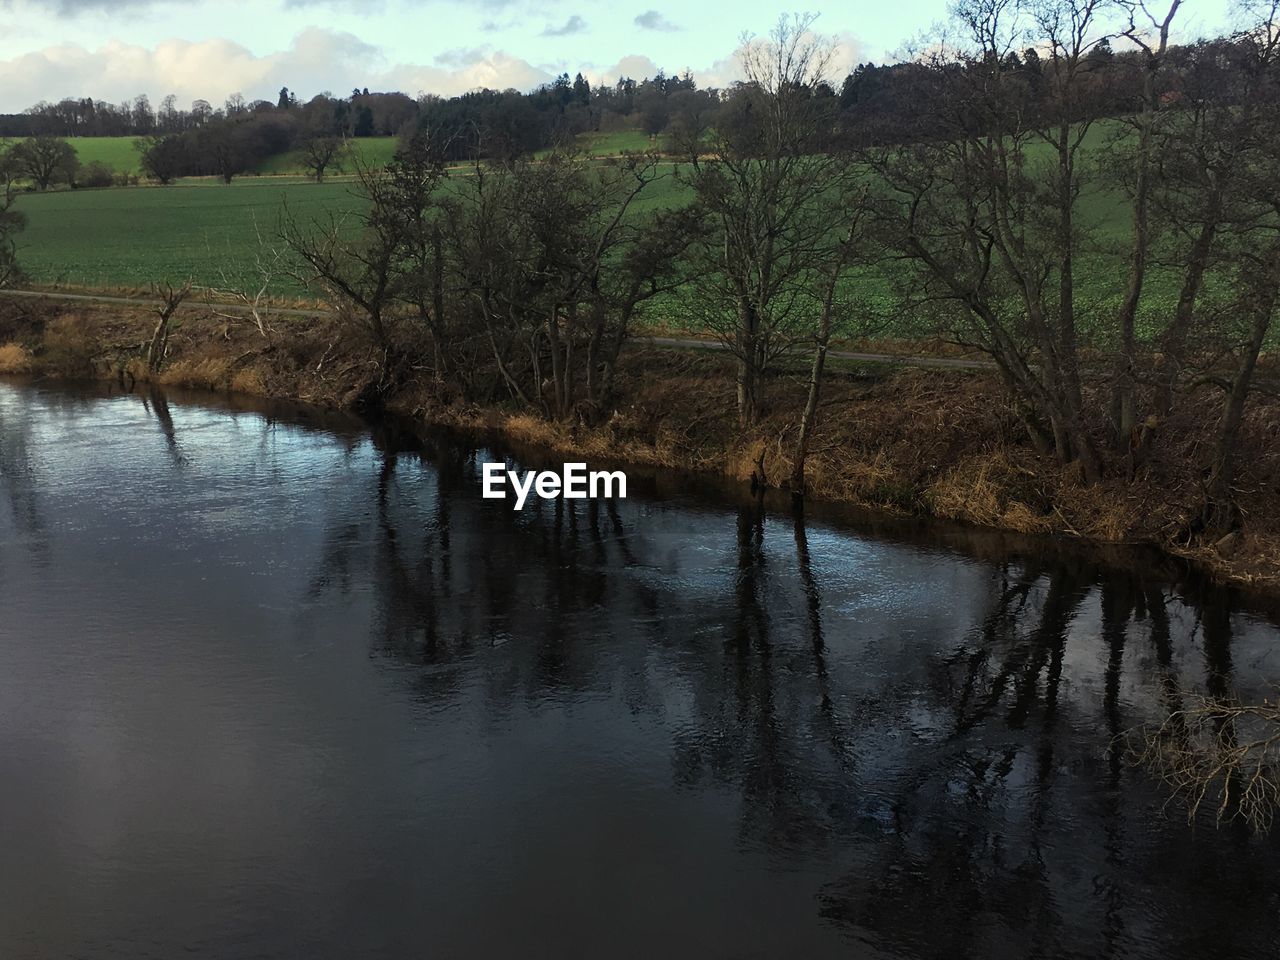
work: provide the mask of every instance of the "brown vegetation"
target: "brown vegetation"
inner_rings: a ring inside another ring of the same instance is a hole
[[[0,344],[0,374],[9,374],[28,373],[33,367],[32,357],[21,344],[9,342],[11,343]]]

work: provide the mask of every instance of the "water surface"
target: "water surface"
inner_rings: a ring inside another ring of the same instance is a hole
[[[1161,715],[1191,690],[1261,695],[1280,673],[1279,631],[1266,611],[1175,566],[999,536],[846,517],[794,517],[678,479],[632,477],[632,499],[609,503],[532,503],[521,513],[480,497],[479,463],[499,455],[457,439],[426,438],[300,408],[257,409],[229,402],[0,382],[0,956],[20,958],[549,957],[1274,957],[1280,930],[1280,844],[1164,811],[1161,789],[1105,751],[1113,734]]]

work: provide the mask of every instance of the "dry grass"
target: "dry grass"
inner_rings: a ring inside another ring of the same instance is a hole
[[[246,368],[235,371],[231,374],[228,386],[231,391],[241,393],[263,396],[268,395],[266,376],[262,370],[255,368]]]
[[[231,357],[215,355],[213,356],[201,356],[181,357],[166,365],[157,379],[160,383],[212,390],[230,390],[233,377],[233,362]]]
[[[55,375],[69,377],[89,377],[98,372],[98,362],[103,352],[104,333],[97,315],[76,312],[58,314],[45,327],[38,356],[39,362],[42,369]]]
[[[23,346],[15,342],[11,342],[0,345],[0,374],[14,374],[27,373],[34,369],[34,358]]]
[[[936,516],[987,526],[999,527],[1025,533],[1048,533],[1055,529],[1055,516],[1046,508],[1048,499],[1036,474],[1011,462],[1002,452],[967,457],[931,485],[926,494],[927,502]]]

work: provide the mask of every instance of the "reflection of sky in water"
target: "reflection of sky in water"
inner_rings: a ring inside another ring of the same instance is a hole
[[[0,941],[33,955],[133,956],[201,949],[215,956],[489,955],[545,946],[546,955],[1137,956],[1262,955],[1276,935],[1276,845],[1158,817],[1161,794],[1142,776],[1109,763],[1102,751],[1115,729],[1161,714],[1163,677],[1185,691],[1221,681],[1247,692],[1280,675],[1274,627],[1258,614],[1215,615],[1223,600],[1193,580],[1164,584],[1071,555],[1016,558],[815,521],[806,528],[740,503],[636,498],[612,505],[535,503],[518,515],[505,502],[481,500],[478,468],[466,451],[444,445],[424,460],[340,418],[298,419],[131,397],[0,386],[0,795],[9,848],[0,875]],[[1167,597],[1168,644],[1158,644],[1141,602]],[[1124,611],[1119,631],[1104,623],[1103,602]]]

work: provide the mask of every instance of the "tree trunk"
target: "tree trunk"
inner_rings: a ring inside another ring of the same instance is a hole
[[[169,321],[172,313],[162,312],[153,331],[148,347],[146,356],[148,367],[152,372],[158,371],[164,360],[167,352],[167,343],[169,332]]]
[[[167,347],[170,331],[170,322],[179,307],[189,294],[191,289],[191,284],[189,280],[176,290],[171,284],[153,285],[153,291],[161,296],[164,304],[157,309],[158,320],[147,348],[146,355],[148,367],[153,372],[158,371],[167,355]]]
[[[441,232],[438,225],[433,229],[431,240],[432,250],[432,332],[435,343],[436,365],[438,374],[442,377],[447,375],[449,366],[448,359],[448,345],[446,341],[444,279],[444,268]]]
[[[553,309],[546,322],[546,330],[549,342],[552,370],[553,409],[552,413],[555,419],[561,419],[565,416],[567,400],[565,385],[565,364],[561,349],[561,339],[559,334],[558,309]]]
[[[745,427],[755,424],[759,414],[759,387],[760,373],[758,361],[758,314],[748,298],[743,297],[740,302],[737,350],[738,354],[737,405],[740,426]]]
[[[1156,82],[1167,48],[1170,25],[1182,0],[1173,0],[1165,19],[1159,26],[1157,43],[1153,47],[1140,40],[1139,44],[1145,53],[1135,189],[1133,205],[1133,244],[1128,285],[1120,313],[1121,342],[1113,379],[1111,413],[1114,441],[1118,449],[1131,449],[1131,438],[1137,422],[1135,387],[1136,315],[1144,286],[1150,240],[1149,212],[1152,141],[1159,104]]]
[[[802,498],[805,494],[805,470],[809,445],[813,431],[816,427],[826,358],[831,331],[831,303],[829,298],[823,307],[820,329],[811,366],[810,377],[806,402],[802,415],[792,466],[791,485],[793,497]]]
[[[1207,488],[1204,516],[1206,529],[1211,532],[1224,532],[1235,525],[1236,513],[1231,488],[1235,478],[1239,433],[1258,358],[1265,342],[1277,302],[1277,278],[1263,277],[1255,294],[1250,336],[1242,355],[1225,404],[1219,426],[1214,459]],[[1271,254],[1280,266],[1280,249]]]
[[[1196,304],[1202,287],[1218,225],[1219,203],[1215,200],[1211,205],[1209,217],[1202,225],[1191,249],[1173,320],[1161,339],[1162,369],[1159,373],[1156,397],[1157,410],[1160,415],[1167,415],[1172,408],[1178,379],[1184,364],[1187,338],[1193,325]]]

